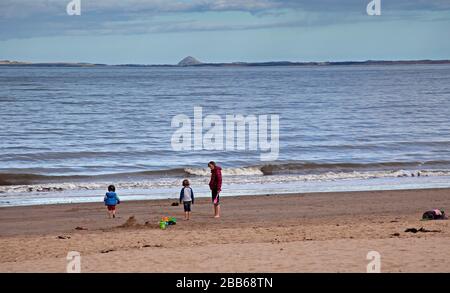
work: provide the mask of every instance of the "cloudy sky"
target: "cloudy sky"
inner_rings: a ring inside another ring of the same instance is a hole
[[[154,64],[173,64],[189,54],[205,62],[258,61],[282,60],[297,61],[327,61],[381,59],[450,59],[450,0],[381,0],[381,16],[367,16],[366,7],[370,0],[122,0],[81,0],[81,16],[68,16],[65,9],[70,0],[0,0],[0,59],[46,62],[59,61],[104,63],[113,64],[133,63]]]

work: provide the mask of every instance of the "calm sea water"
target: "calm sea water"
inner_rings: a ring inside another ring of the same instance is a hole
[[[232,68],[135,68],[131,67],[65,68],[0,67],[0,205],[93,200],[106,183],[113,182],[135,198],[172,197],[182,177],[190,177],[199,189],[207,193],[208,172],[205,168],[208,161],[215,160],[224,167],[225,182],[229,194],[285,192],[303,190],[341,190],[360,189],[371,184],[375,188],[382,186],[445,187],[450,172],[450,65],[402,65],[397,66],[252,67]],[[175,129],[170,126],[174,115],[184,114],[192,118],[194,107],[203,107],[204,115],[215,114],[224,118],[228,114],[256,115],[277,114],[280,118],[280,149],[278,161],[261,163],[259,151],[209,151],[205,150],[178,152],[172,150],[171,139]],[[392,184],[382,180],[394,180]]]

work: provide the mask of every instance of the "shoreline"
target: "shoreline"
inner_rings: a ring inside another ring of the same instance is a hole
[[[354,193],[401,191],[428,190],[450,190],[450,186],[446,184],[420,185],[403,184],[396,188],[386,187],[386,184],[373,187],[357,188],[349,183],[352,181],[343,182],[351,185],[350,189],[330,190],[328,188],[309,190],[295,192],[289,191],[296,188],[290,188],[286,191],[279,192],[272,186],[264,191],[256,189],[253,194],[243,193],[239,193],[239,190],[229,189],[220,195],[224,198],[247,197],[272,196],[285,196],[306,195]],[[76,190],[72,191],[68,190],[60,191],[41,192],[33,194],[38,197],[40,193],[45,200],[46,197],[61,201],[69,192],[71,195],[70,199],[74,199],[74,202],[45,202],[41,203],[37,201],[30,203],[19,203],[12,206],[5,196],[4,202],[0,202],[0,209],[11,208],[49,206],[65,205],[90,204],[97,204],[102,203],[104,189],[98,189],[94,190]],[[162,193],[167,193],[178,194],[178,186],[174,190],[164,189],[162,191],[159,189],[152,190],[140,189],[122,189],[119,195],[123,201],[131,203],[135,202],[144,204],[148,202],[170,200],[177,200],[178,195],[173,197],[159,195]],[[210,198],[210,191],[204,188],[198,188],[196,198],[203,199]],[[84,201],[76,201],[80,197],[84,197]],[[53,198],[48,196],[53,194]],[[76,193],[79,197],[75,197]],[[102,185],[107,185],[107,182]],[[22,199],[25,202],[27,199]],[[382,178],[378,178],[380,181]]]
[[[182,206],[170,206],[174,199],[123,202],[118,208],[118,219],[106,219],[106,210],[101,203],[72,204],[0,208],[0,245],[4,248],[0,252],[0,272],[64,272],[66,267],[66,256],[68,251],[79,251],[82,256],[82,272],[307,272],[365,272],[367,263],[366,256],[368,251],[377,250],[382,255],[382,272],[450,272],[450,257],[447,252],[450,244],[450,221],[421,221],[422,213],[433,208],[450,209],[450,189],[440,189],[322,193],[259,196],[222,197],[222,218],[213,220],[210,199],[200,198],[195,201],[191,221],[183,221]],[[175,216],[178,220],[177,224],[161,231],[157,223],[162,216]],[[422,228],[432,232],[424,233],[406,233],[406,228]]]
[[[231,199],[244,198],[253,198],[274,196],[278,197],[287,196],[307,196],[326,195],[331,194],[335,195],[346,194],[359,194],[379,192],[397,192],[404,191],[402,192],[425,191],[448,191],[450,195],[450,187],[425,187],[421,188],[390,189],[364,190],[335,191],[302,192],[273,193],[252,194],[232,195],[221,196],[221,198]],[[99,201],[85,202],[57,203],[47,203],[26,205],[8,206],[0,206],[0,211],[3,209],[26,208],[54,206],[67,206],[67,207],[75,205],[85,206],[103,204],[101,197],[103,196],[99,196]],[[148,204],[158,202],[177,201],[178,197],[172,197],[148,199],[137,199],[127,200],[125,196],[121,201],[134,204]],[[196,196],[196,199],[210,199],[209,194],[204,196]]]
[[[450,188],[448,176],[402,176],[373,178],[369,177],[364,179],[356,178],[351,178],[332,180],[300,180],[296,177],[272,175],[277,177],[266,176],[248,182],[236,183],[228,177],[232,182],[227,185],[221,196],[225,197],[266,195],[286,195],[295,194],[326,193],[380,191],[443,189]],[[101,202],[105,189],[110,183],[93,183],[89,188],[81,184],[78,189],[70,189],[74,188],[72,183],[57,186],[45,185],[35,186],[36,190],[23,191],[21,189],[32,187],[23,186],[11,187],[13,191],[6,191],[0,187],[0,208],[9,207],[53,205],[58,204],[95,203]],[[155,182],[142,183],[138,182],[124,183],[115,183],[116,187],[119,191],[119,195],[125,201],[137,201],[158,200],[178,197],[180,178],[176,179],[172,178],[160,186],[151,187]],[[197,197],[209,198],[210,193],[205,177],[199,177],[191,180],[192,185],[197,186],[195,189]]]

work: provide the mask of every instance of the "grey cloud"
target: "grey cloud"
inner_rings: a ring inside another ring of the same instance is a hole
[[[365,7],[370,0],[209,0],[81,0],[82,6],[82,17],[70,17],[66,15],[65,7],[70,0],[0,0],[0,40],[15,38],[21,38],[62,35],[166,33],[175,32],[198,31],[247,30],[281,27],[297,27],[309,25],[324,25],[347,22],[351,20],[356,21],[363,19],[369,21],[365,14]],[[410,19],[414,17],[433,19],[443,19],[442,12],[450,10],[450,0],[381,0],[385,20],[401,19],[402,16]],[[230,12],[237,11],[251,14],[259,18],[244,23],[235,23],[231,18],[227,23],[211,20],[194,19],[194,13],[211,12]],[[289,12],[294,12],[299,16],[295,19],[284,20],[284,15]],[[415,10],[421,13],[414,14]]]
[[[138,12],[147,13],[151,12],[156,13],[167,13],[223,11],[260,12],[270,10],[289,9],[305,11],[361,11],[361,7],[365,7],[369,0],[189,0],[88,0],[81,0],[83,9],[86,13],[90,12],[95,13],[119,13]],[[0,17],[21,17],[42,14],[65,13],[65,7],[70,0],[2,0],[0,3]],[[446,0],[393,0],[395,1],[382,0],[382,5],[385,9],[394,10],[450,10],[450,1]]]

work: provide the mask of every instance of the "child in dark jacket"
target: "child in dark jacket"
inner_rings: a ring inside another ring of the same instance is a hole
[[[120,204],[120,200],[118,196],[115,192],[115,187],[114,185],[110,185],[108,188],[108,192],[106,194],[104,198],[104,202],[107,207],[108,214],[109,218],[115,218],[116,210],[116,205],[119,204]]]
[[[180,192],[180,200],[179,198],[180,203],[183,202],[185,214],[185,220],[189,220],[190,219],[191,211],[191,203],[193,206],[194,202],[194,193],[191,187],[190,188],[190,184],[189,180],[185,179],[182,183],[183,187]]]

